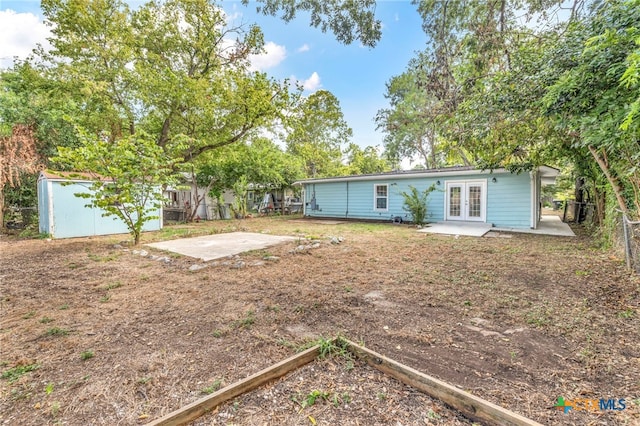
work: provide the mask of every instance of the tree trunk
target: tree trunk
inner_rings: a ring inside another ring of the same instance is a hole
[[[604,223],[606,198],[606,192],[598,190],[598,187],[594,185],[594,198],[596,214],[595,219],[596,225],[600,226]]]
[[[601,169],[608,181],[611,186],[621,211],[628,216],[629,212],[627,206],[623,197],[621,189],[617,178],[613,176],[606,162],[600,155],[596,149],[593,146],[589,145],[588,148],[591,153]]]
[[[0,230],[4,229],[4,208],[5,204],[4,193],[4,189],[1,185],[0,188]]]
[[[584,189],[585,179],[581,177],[576,179],[575,186],[574,196],[575,200],[573,216],[576,223],[580,223],[582,222],[581,218],[583,210],[582,207],[584,200]]]

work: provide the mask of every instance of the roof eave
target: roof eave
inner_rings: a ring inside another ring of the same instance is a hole
[[[449,169],[433,169],[414,171],[407,171],[391,173],[387,173],[364,175],[345,176],[329,178],[324,178],[308,179],[295,182],[293,185],[302,185],[316,183],[326,183],[350,181],[365,181],[376,180],[405,179],[431,177],[437,178],[440,177],[481,174],[510,173],[505,169],[483,170],[472,168],[453,168]]]

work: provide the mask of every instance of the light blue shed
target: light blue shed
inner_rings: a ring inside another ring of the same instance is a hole
[[[129,233],[128,228],[122,220],[114,216],[103,217],[104,210],[86,206],[89,200],[73,195],[77,193],[91,193],[91,180],[89,175],[78,173],[54,172],[41,172],[37,183],[39,222],[39,231],[50,235],[54,238],[64,238]],[[157,214],[158,218],[145,223],[142,231],[154,231],[162,228],[162,210],[160,207]]]
[[[421,191],[434,184],[436,188],[427,198],[427,222],[457,221],[482,222],[505,228],[536,228],[540,219],[541,207],[540,197],[542,184],[553,184],[559,172],[554,168],[543,166],[527,173],[515,174],[503,169],[488,171],[479,170],[472,167],[454,167],[437,169],[401,171],[385,173],[304,180],[296,183],[304,187],[304,213],[307,217],[376,220],[392,220],[396,218],[411,220],[410,214],[404,210],[402,192],[408,192],[411,185]]]

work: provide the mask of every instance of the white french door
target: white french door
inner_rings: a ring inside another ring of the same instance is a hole
[[[486,180],[476,180],[472,181],[452,181],[446,182],[445,220],[474,221],[485,222],[486,218]]]

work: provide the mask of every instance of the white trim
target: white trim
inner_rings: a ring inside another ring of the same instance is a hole
[[[303,217],[306,217],[307,215],[307,193],[304,186],[303,188],[302,186],[301,192],[302,208],[302,213]]]
[[[445,221],[469,221],[486,223],[487,193],[487,179],[473,179],[471,180],[453,180],[444,182],[445,189],[444,212],[443,217]],[[479,184],[481,188],[481,203],[480,218],[469,218],[467,209],[468,193],[469,186]],[[461,217],[459,218],[451,218],[449,214],[449,206],[450,202],[449,193],[449,189],[450,185],[461,185],[461,191]]]
[[[537,173],[533,170],[530,174],[530,190],[531,198],[530,196],[531,206],[530,228],[535,230],[537,226],[538,208],[537,203],[538,205],[537,187],[536,183],[537,179]]]
[[[328,178],[321,178],[304,180],[295,182],[294,185],[301,185],[315,183],[328,183],[348,181],[365,181],[378,180],[391,181],[401,179],[424,178],[438,178],[452,176],[481,175],[485,175],[501,173],[511,173],[505,169],[494,169],[493,171],[487,170],[469,169],[453,170],[430,170],[414,172],[400,173],[391,173],[367,175],[361,175],[347,176]]]
[[[47,231],[52,238],[54,235],[54,223],[53,189],[53,183],[49,180],[47,183],[47,196],[48,210],[49,228]]]
[[[374,184],[373,187],[373,195],[374,193],[373,202],[373,210],[376,211],[381,212],[385,212],[389,210],[389,184],[385,183],[383,184]],[[377,207],[377,202],[378,198],[383,198],[382,196],[378,196],[377,192],[377,188],[379,187],[383,187],[383,185],[386,189],[386,196],[384,197],[386,200],[386,206],[384,209],[380,208]]]

